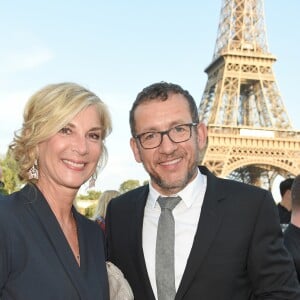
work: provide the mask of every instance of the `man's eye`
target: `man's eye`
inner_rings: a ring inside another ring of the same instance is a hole
[[[178,126],[174,127],[174,129],[176,132],[181,133],[187,131],[187,130],[186,126]]]
[[[178,126],[174,127],[174,130],[177,132],[181,132],[185,131],[185,128],[182,126]]]
[[[144,141],[148,141],[151,140],[155,138],[157,134],[154,132],[149,132],[151,133],[147,133],[142,136],[142,137]]]

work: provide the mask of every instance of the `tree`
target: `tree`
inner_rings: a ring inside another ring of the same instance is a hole
[[[3,182],[1,180],[0,182],[0,194],[2,194],[7,195],[8,193],[8,192],[5,188],[5,186]]]
[[[89,190],[87,193],[87,195],[83,195],[81,194],[77,196],[77,199],[82,200],[95,200],[99,199],[100,195],[101,195],[101,191]]]
[[[75,205],[78,211],[82,214],[89,218],[92,217],[96,206],[102,192],[101,191],[89,190],[86,195],[81,194],[77,195],[75,203]]]
[[[131,180],[133,179],[125,181],[120,185],[119,191],[122,193],[124,193],[131,190],[136,188],[140,186],[140,184],[138,180]]]
[[[11,156],[9,152],[8,151],[5,157],[5,158],[0,161],[0,165],[2,169],[3,173],[4,191],[5,191],[9,194],[16,191],[20,189],[22,185],[22,183],[18,176],[18,168],[17,163]]]

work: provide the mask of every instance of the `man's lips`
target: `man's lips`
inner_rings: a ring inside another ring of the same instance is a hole
[[[178,159],[175,159],[167,161],[163,161],[159,163],[159,164],[163,166],[167,166],[174,165],[180,162],[181,160],[181,158],[176,158]]]

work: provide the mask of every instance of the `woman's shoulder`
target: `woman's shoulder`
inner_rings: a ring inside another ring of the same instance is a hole
[[[16,193],[20,193],[18,192],[8,195],[0,195],[0,231],[2,231],[2,229],[8,233],[9,232],[13,232],[18,223],[18,220],[22,214],[21,210],[24,205],[22,205],[20,200]]]
[[[14,208],[14,207],[18,206],[18,202],[17,201],[19,192],[17,192],[7,195],[0,194],[0,212],[4,213],[8,213],[9,210],[13,210]]]

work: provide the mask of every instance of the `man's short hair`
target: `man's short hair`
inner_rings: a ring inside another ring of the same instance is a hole
[[[294,178],[290,178],[283,180],[280,184],[279,189],[280,187],[280,193],[282,197],[283,197],[283,196],[287,190],[291,190],[292,185],[294,181]]]

